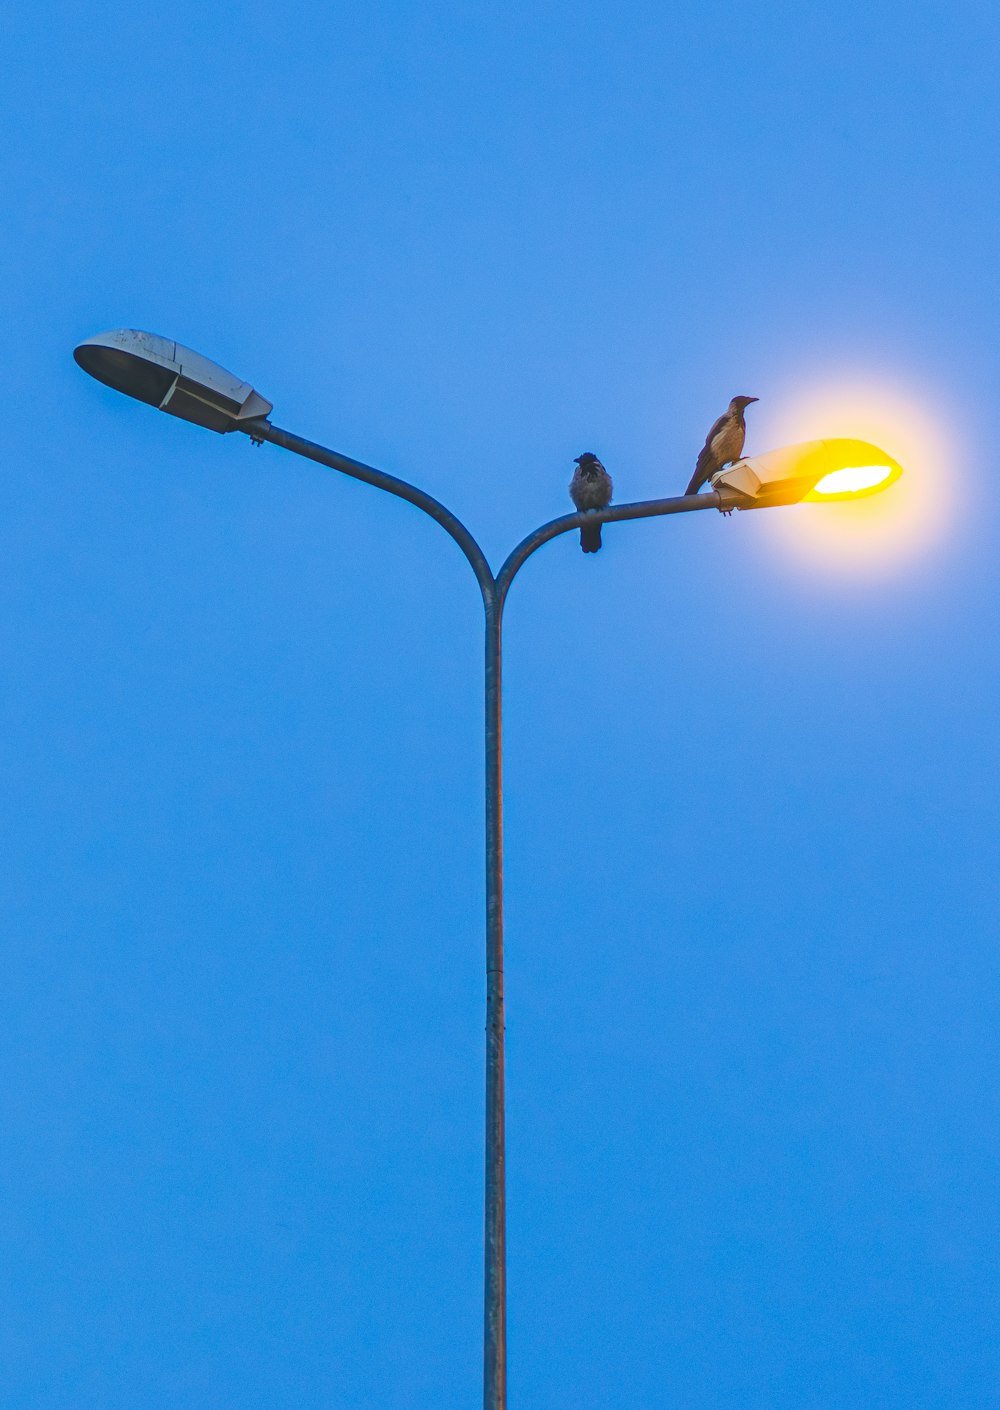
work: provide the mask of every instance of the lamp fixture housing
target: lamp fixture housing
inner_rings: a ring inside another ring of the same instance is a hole
[[[110,387],[178,417],[222,434],[238,428],[240,423],[269,415],[273,406],[247,383],[200,354],[164,336],[133,329],[119,329],[84,340],[74,351],[74,358],[82,369]]]
[[[714,489],[726,489],[739,495],[743,501],[736,506],[742,509],[761,508],[810,501],[848,500],[880,492],[900,477],[904,471],[898,462],[878,447],[865,441],[836,438],[795,444],[741,460],[712,476],[711,483]]]

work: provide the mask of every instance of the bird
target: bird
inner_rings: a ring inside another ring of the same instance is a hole
[[[739,459],[742,454],[746,432],[744,416],[746,406],[760,399],[755,397],[735,396],[730,402],[727,410],[712,426],[697,460],[695,470],[685,493],[689,495],[695,493],[718,471],[725,465]]]
[[[575,459],[576,468],[569,486],[571,498],[578,511],[603,509],[610,503],[613,491],[613,482],[605,467],[593,452],[585,452]],[[601,549],[601,523],[582,525],[580,532],[580,542],[583,553],[595,553]]]

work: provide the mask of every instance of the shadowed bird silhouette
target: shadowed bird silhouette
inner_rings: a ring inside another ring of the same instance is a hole
[[[596,455],[587,451],[575,460],[576,468],[569,486],[570,495],[578,511],[604,509],[611,501],[613,489],[612,479]],[[601,549],[601,523],[583,525],[580,531],[581,547],[584,553],[595,553]]]
[[[732,398],[726,411],[712,426],[697,460],[695,470],[685,493],[694,494],[723,466],[739,459],[742,454],[745,438],[744,412],[748,405],[757,401],[757,397],[737,396]]]

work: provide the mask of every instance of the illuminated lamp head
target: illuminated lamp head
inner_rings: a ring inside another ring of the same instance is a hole
[[[892,457],[871,443],[848,439],[830,439],[797,444],[741,460],[711,477],[713,488],[740,496],[735,506],[744,509],[785,505],[806,501],[826,502],[853,499],[881,492],[901,476],[902,468]]]

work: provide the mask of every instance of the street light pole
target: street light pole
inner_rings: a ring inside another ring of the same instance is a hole
[[[472,534],[443,504],[413,485],[272,425],[268,418],[273,405],[234,374],[171,339],[133,329],[120,329],[84,340],[73,352],[77,363],[98,381],[172,415],[220,433],[243,431],[258,445],[265,441],[401,497],[435,519],[459,545],[477,577],[485,610],[486,1072],[484,1382],[484,1410],[506,1410],[506,1307],[502,788],[502,618],[507,594],[518,571],[533,553],[551,539],[589,523],[615,522],[716,508],[722,511],[777,506],[809,499],[839,500],[882,491],[903,473],[899,463],[871,443],[844,439],[813,441],[746,458],[713,476],[711,492],[629,504],[562,516],[538,528],[515,547],[495,576]]]
[[[546,542],[591,520],[610,522],[714,508],[724,510],[738,506],[741,497],[727,490],[622,505],[595,512],[570,514],[544,524],[516,546],[495,576],[472,534],[447,508],[417,487],[277,427],[262,417],[237,426],[257,443],[268,442],[405,499],[437,521],[459,545],[473,569],[481,591],[485,615],[485,838],[486,860],[486,995],[484,1305],[484,1410],[506,1410],[506,1271],[503,897],[502,752],[502,619],[507,594],[516,574],[531,555]]]

